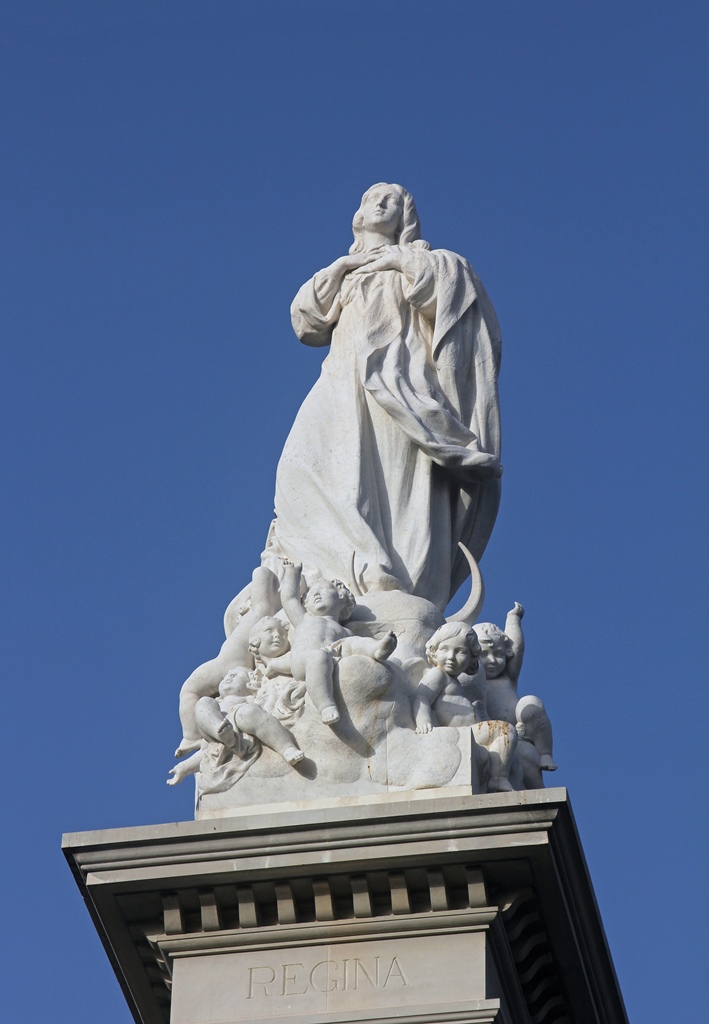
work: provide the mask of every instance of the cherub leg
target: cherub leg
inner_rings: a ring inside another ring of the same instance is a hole
[[[515,727],[506,722],[497,720],[476,723],[472,726],[474,739],[488,751],[489,776],[487,786],[489,792],[499,792],[512,791],[513,787],[509,780],[509,773],[512,759],[517,746],[517,733]]]
[[[519,735],[527,739],[534,745],[540,756],[540,770],[553,771],[558,767],[553,759],[552,750],[552,730],[551,723],[541,700],[533,696],[527,696],[520,699],[516,706],[517,731]]]
[[[219,706],[218,701],[210,697],[203,697],[198,702],[195,709],[195,718],[201,734],[204,738],[220,743],[228,747],[233,747],[238,743],[238,739],[230,722]]]
[[[328,651],[321,649],[316,649],[307,652],[305,660],[305,682],[308,693],[313,703],[320,714],[323,722],[327,724],[335,724],[341,717],[334,700],[333,684],[334,659]]]
[[[251,603],[249,611],[242,616],[223,646],[217,660],[223,663],[226,656],[230,659],[230,664],[223,667],[220,680],[230,668],[239,666],[253,668],[253,660],[248,647],[249,635],[253,626],[261,619],[267,616],[274,616],[281,606],[278,579],[272,571],[264,567],[259,567],[254,570],[250,589]]]
[[[251,587],[251,607],[248,613],[241,618],[233,631],[223,644],[217,657],[199,666],[183,684],[180,695],[179,713],[183,731],[183,737],[175,753],[175,757],[181,757],[198,747],[201,740],[195,721],[195,706],[201,697],[217,695],[220,681],[230,669],[237,667],[253,668],[253,660],[248,647],[249,634],[253,625],[266,615],[273,615],[280,609],[280,601],[277,576],[266,567],[259,567],[253,571]]]
[[[397,645],[396,633],[390,632],[383,637],[376,639],[357,636],[347,637],[339,643],[339,653],[343,656],[361,655],[369,657],[381,662],[387,659],[393,652]]]
[[[201,740],[195,721],[195,707],[200,698],[216,694],[221,676],[217,676],[214,680],[206,673],[200,673],[200,669],[205,669],[204,664],[188,678],[181,688],[179,702],[179,715],[182,727],[183,736],[175,752],[175,757],[180,758],[199,747]]]
[[[264,566],[259,566],[252,575],[252,581],[230,603],[225,612],[224,619],[225,634],[229,636],[240,623],[247,617],[250,624],[267,615],[274,615],[281,607],[278,580],[277,575]]]
[[[220,681],[230,669],[240,666],[249,669],[253,668],[253,660],[248,647],[249,634],[253,625],[265,616],[275,614],[281,607],[277,577],[272,571],[264,567],[258,567],[253,571],[251,587],[251,608],[239,621],[233,631],[223,644],[217,657],[199,666],[183,684],[180,695],[179,713],[183,731],[183,737],[175,753],[175,757],[181,757],[197,748],[202,740],[195,721],[195,707],[201,697],[217,695]]]
[[[278,720],[254,704],[244,704],[237,708],[235,715],[235,720],[239,729],[259,739],[262,743],[280,754],[287,763],[294,765],[303,759],[305,755],[298,747],[293,737]]]
[[[534,745],[526,739],[522,738],[518,743],[516,753],[516,760],[521,770],[521,788],[528,789],[543,789],[544,785],[540,762],[540,756]]]
[[[204,663],[195,669],[183,685],[180,694],[179,713],[183,731],[183,738],[175,753],[175,757],[181,757],[198,747],[201,739],[195,719],[195,708],[201,697],[214,697],[218,692],[219,684],[230,669],[237,667],[252,668],[253,662],[248,647],[249,623],[241,622],[222,646],[216,658]]]
[[[269,568],[262,566],[255,569],[252,575],[251,594],[251,607],[248,617],[252,624],[265,616],[275,616],[281,607],[278,578]]]

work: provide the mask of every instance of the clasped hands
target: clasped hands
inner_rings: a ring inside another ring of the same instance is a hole
[[[411,274],[411,265],[414,258],[408,247],[403,247],[396,245],[384,245],[373,249],[363,251],[339,258],[328,269],[343,276],[347,274],[358,275],[380,271],[393,270],[409,275]]]

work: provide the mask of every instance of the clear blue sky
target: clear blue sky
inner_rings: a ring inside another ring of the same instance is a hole
[[[60,832],[191,818],[191,784],[170,791],[164,781],[179,734],[175,703],[183,677],[221,644],[221,613],[256,564],[270,518],[276,460],[296,409],[318,373],[322,353],[299,346],[289,326],[289,304],[300,283],[346,250],[358,196],[375,180],[398,180],[416,197],[425,239],[465,255],[482,275],[503,328],[503,507],[483,565],[488,593],[485,616],[500,622],[514,599],[526,605],[527,659],[520,687],[543,696],[556,728],[557,782],[570,792],[629,1015],[635,1024],[665,1024],[669,1007],[687,1021],[700,1021],[707,1002],[698,979],[706,961],[705,845],[707,548],[701,524],[706,505],[707,308],[700,289],[707,281],[707,5],[697,2],[271,2],[152,0],[5,0],[0,11],[0,80],[3,142],[2,323],[3,634],[6,740],[3,867],[5,931],[0,1016],[13,1024],[127,1024],[130,1016],[59,849]]]

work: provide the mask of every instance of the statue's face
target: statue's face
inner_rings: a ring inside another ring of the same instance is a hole
[[[465,640],[459,637],[455,637],[440,642],[433,656],[435,666],[449,675],[456,677],[466,670],[470,663],[471,659],[469,647]]]
[[[261,630],[259,635],[260,639],[259,650],[258,652],[260,657],[274,658],[279,657],[288,651],[289,647],[287,632],[282,623],[275,619],[267,622]]]
[[[231,673],[221,681],[219,688],[219,692],[222,697],[231,696],[243,696],[248,694],[248,684],[249,678],[247,673],[243,672]]]
[[[480,660],[484,668],[486,677],[489,679],[498,677],[505,670],[507,662],[507,652],[502,641],[483,636],[478,637],[481,649]]]
[[[338,617],[341,610],[341,602],[340,593],[333,582],[323,579],[315,581],[306,594],[304,605],[306,611],[312,615]]]
[[[365,230],[375,231],[394,239],[397,233],[403,212],[403,201],[397,190],[380,187],[374,189],[368,193],[362,205],[363,223]]]

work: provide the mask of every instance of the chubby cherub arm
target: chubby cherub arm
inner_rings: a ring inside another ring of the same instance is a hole
[[[204,744],[201,744],[199,749],[189,757],[179,763],[168,772],[173,777],[167,780],[167,784],[173,786],[179,783],[190,774],[195,774],[199,771],[203,754],[203,748]]]
[[[284,570],[280,586],[280,594],[282,606],[291,624],[297,629],[307,615],[300,599],[300,594],[302,579],[302,565],[286,559],[282,559]]]
[[[413,704],[413,709],[417,733],[426,733],[432,731],[434,726],[432,710],[432,706],[443,688],[448,678],[444,672],[437,668],[430,668],[425,672],[417,689]]]
[[[511,642],[512,649],[507,661],[507,672],[515,684],[521,672],[523,660],[525,643],[521,623],[525,610],[521,604],[515,602],[513,608],[508,612],[505,625],[505,632]]]
[[[278,675],[292,676],[292,669],[291,665],[292,657],[290,650],[284,654],[269,661],[265,669],[265,676],[270,679]]]
[[[486,704],[486,676],[482,662],[478,662],[478,667],[474,674],[468,673],[462,674],[457,678],[464,695],[472,703],[478,722],[489,720]]]

